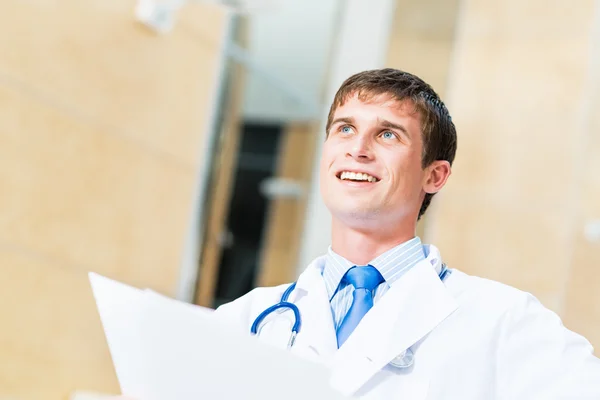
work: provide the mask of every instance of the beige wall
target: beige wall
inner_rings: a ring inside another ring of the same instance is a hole
[[[439,245],[449,265],[473,274],[498,280],[533,293],[546,305],[560,314],[569,327],[587,336],[596,346],[600,346],[600,286],[597,272],[600,265],[600,244],[587,243],[582,236],[586,220],[600,217],[600,182],[598,178],[600,150],[599,90],[600,20],[594,17],[600,2],[583,0],[576,3],[513,0],[491,3],[479,0],[462,0],[447,89],[447,103],[458,129],[458,155],[450,182],[434,203],[427,224],[427,240]]]
[[[396,0],[396,6],[394,18],[390,34],[390,40],[386,63],[386,66],[397,68],[413,73],[419,76],[431,85],[441,97],[445,97],[450,66],[452,58],[455,38],[459,0]]]
[[[0,99],[0,290],[2,301],[0,305],[0,398],[31,399],[65,399],[75,389],[115,392],[119,390],[85,273],[92,270],[135,285],[146,286],[174,296],[180,260],[191,211],[199,148],[213,98],[226,19],[220,9],[190,4],[174,32],[160,38],[134,21],[134,0],[84,1],[9,1],[1,2],[0,8]]]
[[[597,1],[595,33],[592,50],[594,59],[589,61],[590,68],[585,90],[584,101],[582,102],[581,135],[576,145],[580,156],[575,159],[576,172],[572,208],[572,232],[567,283],[563,299],[563,311],[567,325],[573,327],[590,338],[596,346],[596,354],[600,354],[600,263],[600,243],[587,241],[583,234],[586,225],[590,220],[600,220],[600,25],[600,2]]]

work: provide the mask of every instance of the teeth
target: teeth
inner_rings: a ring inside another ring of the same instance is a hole
[[[344,180],[365,181],[372,182],[376,182],[377,180],[376,178],[372,176],[365,173],[358,173],[346,171],[345,171],[340,174],[340,179]]]

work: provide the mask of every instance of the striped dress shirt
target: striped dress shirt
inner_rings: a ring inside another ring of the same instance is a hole
[[[425,259],[423,247],[419,237],[416,237],[385,252],[368,263],[376,268],[386,280],[374,290],[374,304],[380,299],[395,281],[416,264]],[[330,301],[335,329],[337,330],[350,307],[353,299],[353,285],[345,284],[336,291],[345,273],[356,265],[336,253],[329,247],[323,272],[323,276]]]

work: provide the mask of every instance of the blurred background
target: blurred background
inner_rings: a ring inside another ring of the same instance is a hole
[[[600,345],[600,1],[480,0],[268,0],[215,1],[171,0],[5,0],[0,3],[0,256],[0,400],[85,399],[84,393],[118,393],[118,385],[87,277],[89,271],[203,306],[215,307],[259,286],[293,281],[306,264],[329,246],[329,217],[320,200],[315,175],[328,106],[339,84],[352,73],[387,66],[413,72],[432,84],[446,103],[458,129],[459,145],[453,175],[418,227],[423,241],[437,244],[450,267],[509,284],[533,294],[562,317],[567,326]]]

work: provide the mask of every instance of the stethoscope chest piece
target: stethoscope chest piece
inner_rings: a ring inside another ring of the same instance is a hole
[[[398,368],[407,368],[411,367],[414,363],[414,355],[413,351],[409,348],[401,354],[393,359],[389,364],[393,367]]]

